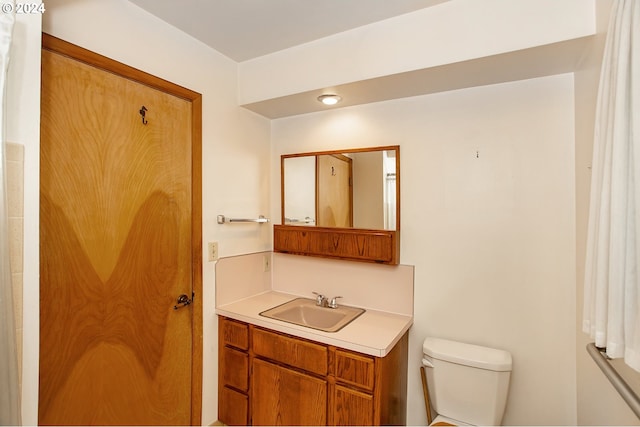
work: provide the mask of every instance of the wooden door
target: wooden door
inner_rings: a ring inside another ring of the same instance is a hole
[[[350,158],[339,154],[332,154],[330,155],[318,155],[316,169],[316,188],[317,202],[316,225],[322,227],[353,227],[352,176],[352,162]]]
[[[250,401],[251,409],[252,425],[298,425],[309,426],[326,425],[327,415],[327,381],[259,359],[254,359],[252,365],[252,372],[251,397]]]
[[[79,49],[83,62],[44,48],[42,52],[40,243],[40,363],[39,423],[73,425],[185,425],[200,422],[200,394],[191,395],[200,383],[198,367],[201,305],[195,304],[174,310],[179,295],[200,297],[201,277],[201,256],[199,198],[198,168],[197,129],[193,102],[86,63],[91,55]],[[57,41],[44,37],[43,46]]]

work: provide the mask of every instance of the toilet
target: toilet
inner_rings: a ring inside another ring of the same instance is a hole
[[[512,358],[510,353],[506,351],[438,338],[428,337],[423,342],[423,363],[426,376],[427,389],[424,394],[437,415],[430,425],[500,425],[503,417],[508,395],[510,376],[512,368]]]

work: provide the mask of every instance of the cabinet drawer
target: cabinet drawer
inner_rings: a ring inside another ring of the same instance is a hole
[[[223,351],[224,368],[222,374],[224,384],[232,387],[244,392],[248,392],[249,362],[248,354],[231,348],[225,347]]]
[[[375,363],[374,358],[364,355],[352,353],[344,350],[336,349],[335,354],[335,370],[334,374],[337,380],[345,383],[358,386],[370,391],[374,389],[374,369]]]
[[[252,330],[252,347],[255,355],[264,357],[287,365],[305,370],[309,372],[321,375],[326,375],[328,370],[328,351],[326,346],[309,342],[303,340],[274,333],[256,328]]]
[[[233,425],[244,426],[248,425],[248,396],[223,386],[219,400],[219,413],[217,418],[226,425]]]
[[[224,318],[220,318],[223,323],[222,328],[223,344],[238,348],[242,350],[248,350],[249,345],[248,334],[248,325],[244,323],[239,322]]]

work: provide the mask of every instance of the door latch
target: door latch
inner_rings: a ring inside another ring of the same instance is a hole
[[[192,292],[192,297],[191,299],[185,294],[180,295],[177,299],[177,303],[178,304],[174,305],[174,310],[190,305],[193,301],[194,296],[194,292]]]

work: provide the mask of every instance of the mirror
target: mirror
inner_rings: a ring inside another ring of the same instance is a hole
[[[375,230],[399,230],[399,146],[387,146],[370,148],[281,155],[282,208],[282,225],[368,229]]]

